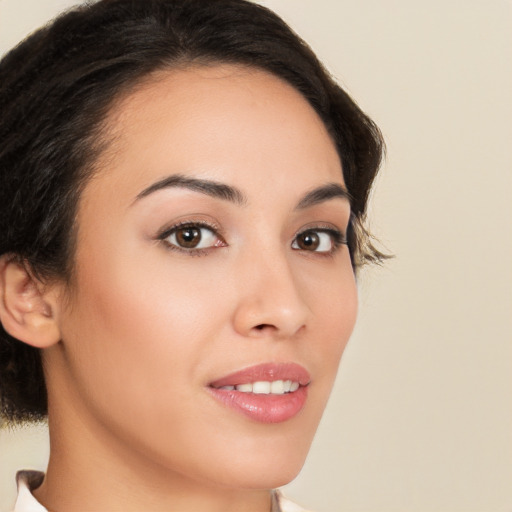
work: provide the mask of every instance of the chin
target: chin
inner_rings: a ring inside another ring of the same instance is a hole
[[[238,474],[229,481],[228,486],[234,488],[256,490],[265,490],[278,488],[287,484],[296,478],[302,468],[304,461],[297,465],[293,465],[286,461],[282,463],[276,460],[273,460],[263,468],[261,467],[255,468],[243,475]]]
[[[244,461],[237,460],[224,471],[220,467],[216,474],[216,478],[223,477],[222,484],[231,487],[236,487],[242,489],[272,489],[280,487],[289,483],[297,477],[303,467],[307,454],[309,450],[296,445],[294,450],[285,450],[281,449],[271,450],[263,448],[259,452],[251,454],[247,454]]]

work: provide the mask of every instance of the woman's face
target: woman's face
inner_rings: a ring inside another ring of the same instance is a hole
[[[82,424],[115,441],[118,448],[185,477],[213,484],[247,488],[270,488],[289,482],[300,470],[327,401],[343,350],[354,325],[357,307],[356,288],[348,250],[344,240],[350,213],[339,157],[322,121],[301,95],[281,80],[262,71],[226,65],[163,72],[118,103],[109,118],[110,146],[98,163],[100,169],[86,186],[79,205],[75,280],[70,302],[64,305],[59,318],[65,364],[60,366],[59,387],[49,402],[78,411]]]

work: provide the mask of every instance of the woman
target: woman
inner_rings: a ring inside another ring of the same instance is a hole
[[[382,142],[377,128],[330,78],[311,51],[273,12],[244,0],[106,0],[74,9],[34,34],[5,57],[0,65],[0,169],[1,339],[0,394],[3,417],[14,423],[48,418],[52,451],[46,474],[20,473],[17,510],[120,510],[287,511],[292,505],[272,490],[292,480],[300,470],[323,411],[356,316],[355,272],[362,263],[381,259],[363,226],[369,191],[381,160]]]

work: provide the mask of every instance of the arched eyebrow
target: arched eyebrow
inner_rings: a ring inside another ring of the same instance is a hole
[[[346,188],[340,184],[336,183],[329,183],[314,189],[309,192],[300,200],[295,209],[298,210],[303,210],[324,202],[332,199],[339,198],[347,201],[350,205],[352,202],[352,197]]]
[[[158,181],[149,186],[137,195],[134,202],[135,202],[157,191],[167,188],[184,188],[220,199],[235,203],[241,206],[247,205],[247,199],[243,193],[238,189],[229,185],[210,180],[190,177],[178,174],[175,174]]]
[[[199,178],[189,177],[179,174],[175,174],[164,178],[152,184],[140,192],[135,198],[134,203],[141,199],[146,197],[157,191],[168,188],[184,188],[216,198],[232,202],[241,206],[245,206],[248,202],[247,198],[243,192],[237,188],[229,185],[211,180]],[[323,202],[337,198],[343,199],[351,203],[351,195],[341,184],[335,183],[328,183],[312,190],[305,194],[300,200],[294,210],[303,210],[311,207]]]

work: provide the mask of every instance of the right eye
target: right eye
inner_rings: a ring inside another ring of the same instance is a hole
[[[187,223],[172,227],[163,234],[160,238],[172,248],[192,252],[210,248],[224,246],[224,242],[212,228],[204,224],[194,223]]]

